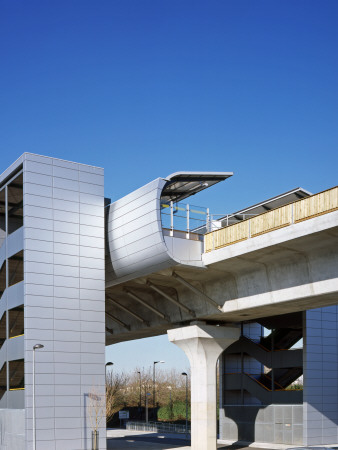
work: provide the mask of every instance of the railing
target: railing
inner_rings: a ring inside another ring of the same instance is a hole
[[[306,220],[337,210],[338,210],[338,187],[333,188],[267,212],[215,231],[208,233],[204,236],[204,251],[207,252],[240,242],[253,237]]]
[[[174,230],[182,231],[188,234],[192,232],[195,234],[204,234],[207,229],[207,225],[210,221],[209,209],[197,206],[195,206],[179,202],[178,203],[171,202],[167,203],[161,203],[161,216],[163,229],[169,229],[173,237]]]
[[[186,430],[185,425],[174,424],[163,422],[148,422],[128,421],[126,424],[126,430],[144,431],[161,432],[172,433],[176,433],[180,434],[189,433],[190,435],[190,427]]]

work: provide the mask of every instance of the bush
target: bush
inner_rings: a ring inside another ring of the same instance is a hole
[[[172,404],[172,408],[168,405],[159,408],[157,414],[158,420],[163,421],[170,421],[185,420],[186,416],[186,406],[185,402],[175,402]],[[188,420],[190,420],[190,407],[188,407]]]

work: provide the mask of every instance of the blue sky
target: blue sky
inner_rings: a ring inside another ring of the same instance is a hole
[[[337,185],[338,139],[338,32],[337,28],[338,4],[337,0],[207,0],[57,0],[0,0],[0,141],[1,169],[5,168],[24,151],[48,155],[105,167],[106,195],[114,200],[155,178],[180,170],[234,171],[235,177],[195,197],[197,204],[210,207],[213,213],[228,213],[298,186],[316,192]],[[169,348],[162,336],[149,343],[124,344],[108,354],[116,364],[129,369],[127,358],[142,366],[135,358],[144,347],[142,360],[165,359],[164,348]],[[187,361],[182,358],[182,370],[186,368]],[[181,359],[175,354],[172,364]],[[168,362],[174,352],[168,350]]]

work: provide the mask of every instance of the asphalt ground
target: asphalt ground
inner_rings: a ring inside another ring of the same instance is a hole
[[[115,429],[107,430],[107,449],[122,450],[126,449],[141,450],[167,450],[171,449],[182,450],[187,450],[191,449],[190,444],[190,440],[185,439],[185,436],[175,434],[175,435],[159,433],[135,431]],[[225,445],[220,443],[217,446],[218,449],[231,450],[263,450],[250,447],[229,445]]]

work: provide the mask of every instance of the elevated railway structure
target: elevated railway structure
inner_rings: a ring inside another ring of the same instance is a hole
[[[317,350],[333,337],[335,330],[331,330],[326,337],[322,317],[327,315],[336,321],[338,244],[338,187],[314,195],[298,188],[232,214],[216,218],[208,211],[180,203],[179,189],[183,191],[186,200],[193,188],[181,189],[188,181],[187,173],[175,174],[171,199],[162,194],[170,185],[172,177],[154,182],[107,207],[108,223],[114,223],[117,210],[125,212],[129,228],[132,214],[135,218],[135,230],[124,236],[135,253],[130,252],[125,267],[123,258],[116,260],[116,273],[108,272],[106,280],[106,309],[112,320],[106,339],[110,343],[168,332],[169,338],[187,353],[192,369],[192,448],[215,448],[215,415],[210,414],[214,404],[215,374],[205,369],[214,365],[221,354],[221,436],[234,439],[296,444],[324,443],[331,439],[325,434],[335,433],[331,413],[325,414],[326,405],[317,411],[313,411],[312,398],[319,392],[307,388],[320,380],[313,361],[312,345]],[[107,258],[112,261],[120,255],[114,228],[108,228]],[[200,179],[199,189],[207,188],[214,174],[194,174],[195,180]],[[205,223],[190,226],[191,210],[205,215]],[[293,390],[290,386],[305,373],[305,390]],[[318,428],[309,430],[310,420],[317,420]],[[304,350],[291,347],[304,339]],[[137,227],[138,222],[145,225],[146,232]],[[271,333],[263,337],[263,327]],[[326,369],[322,365],[320,371],[324,376]],[[123,324],[116,322],[112,317],[121,319]],[[260,419],[265,408],[265,420]],[[138,203],[143,205],[136,213]],[[320,344],[316,334],[321,334]],[[326,357],[336,359],[334,354]]]
[[[294,445],[326,445],[338,443],[337,319],[338,289],[338,187],[313,195],[300,187],[231,214],[214,217],[208,209],[193,206],[190,202],[193,195],[233,176],[231,172],[179,172],[155,180],[113,203],[104,196],[104,173],[102,168],[26,153],[0,175],[0,412],[1,448],[20,450],[31,448],[36,439],[37,448],[88,450],[92,437],[91,420],[93,411],[104,410],[105,382],[105,345],[168,333],[169,340],[186,352],[191,365],[192,445],[193,450],[216,450],[216,364],[219,359],[220,391],[219,407],[220,433],[222,438]],[[99,450],[107,448],[103,412],[99,428]],[[291,390],[301,375],[304,379],[304,390]]]

